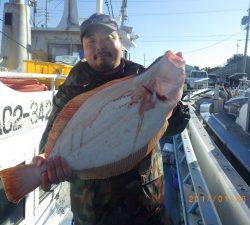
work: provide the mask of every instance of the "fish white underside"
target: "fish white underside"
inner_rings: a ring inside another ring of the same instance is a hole
[[[141,79],[130,79],[125,82],[116,84],[97,93],[89,98],[78,110],[68,123],[62,133],[57,140],[50,156],[59,155],[66,159],[70,166],[75,170],[81,170],[103,166],[125,158],[129,155],[137,151],[146,145],[151,140],[164,124],[166,120],[166,116],[173,107],[173,103],[166,107],[167,103],[161,103],[158,99],[154,108],[145,112],[142,118],[139,114],[140,101],[130,107],[131,96],[127,95],[128,90],[135,90],[139,87],[138,83],[142,84]]]

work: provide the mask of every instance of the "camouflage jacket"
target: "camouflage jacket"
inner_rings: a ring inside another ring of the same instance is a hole
[[[163,174],[163,167],[159,144],[150,155],[149,155],[132,170],[125,174],[107,179],[101,180],[87,180],[75,179],[71,184],[71,207],[76,225],[124,225],[131,224],[135,225],[144,224],[155,224],[159,225],[164,224],[169,224],[165,218],[163,207],[163,195],[164,191]],[[109,75],[103,74],[98,74],[90,68],[86,62],[79,62],[71,71],[64,84],[59,89],[53,100],[53,109],[51,114],[40,144],[40,152],[42,152],[47,139],[48,133],[52,126],[54,119],[58,113],[70,99],[82,93],[97,87],[111,80],[127,76],[133,74],[140,74],[144,69],[141,65],[128,61],[122,59],[122,63],[115,73]]]

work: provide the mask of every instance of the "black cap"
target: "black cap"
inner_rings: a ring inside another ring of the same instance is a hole
[[[104,14],[98,14],[96,13],[92,15],[80,25],[80,36],[82,41],[83,36],[84,36],[87,29],[88,28],[93,25],[102,25],[108,27],[113,30],[116,31],[118,30],[118,26],[115,20],[108,15]]]

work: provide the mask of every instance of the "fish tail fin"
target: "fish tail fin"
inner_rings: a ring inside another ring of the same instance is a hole
[[[2,181],[5,190],[6,196],[9,201],[13,203],[17,203],[27,194],[32,191],[40,185],[40,178],[39,174],[41,169],[33,164],[29,164],[25,165],[22,164],[17,166],[5,169],[1,171],[0,172],[0,177]]]

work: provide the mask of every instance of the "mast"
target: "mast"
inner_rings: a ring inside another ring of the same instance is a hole
[[[246,28],[246,37],[245,46],[244,55],[243,64],[243,68],[242,72],[244,73],[246,72],[247,56],[248,41],[249,33],[250,17],[250,6],[249,4],[248,15],[248,16]]]
[[[78,10],[77,5],[77,1],[75,0],[64,0],[64,9],[62,17],[57,27],[59,28],[66,29],[74,27],[79,27]]]
[[[96,12],[100,14],[103,12],[103,0],[97,0],[96,3]]]
[[[3,66],[11,70],[24,71],[24,64],[23,60],[30,59],[30,55],[28,49],[31,43],[31,33],[29,20],[30,16],[29,11],[30,8],[24,4],[24,0],[10,0],[9,3],[4,3],[4,15],[5,21],[3,22],[2,29],[3,33],[1,45],[1,56],[4,60],[3,62]]]

